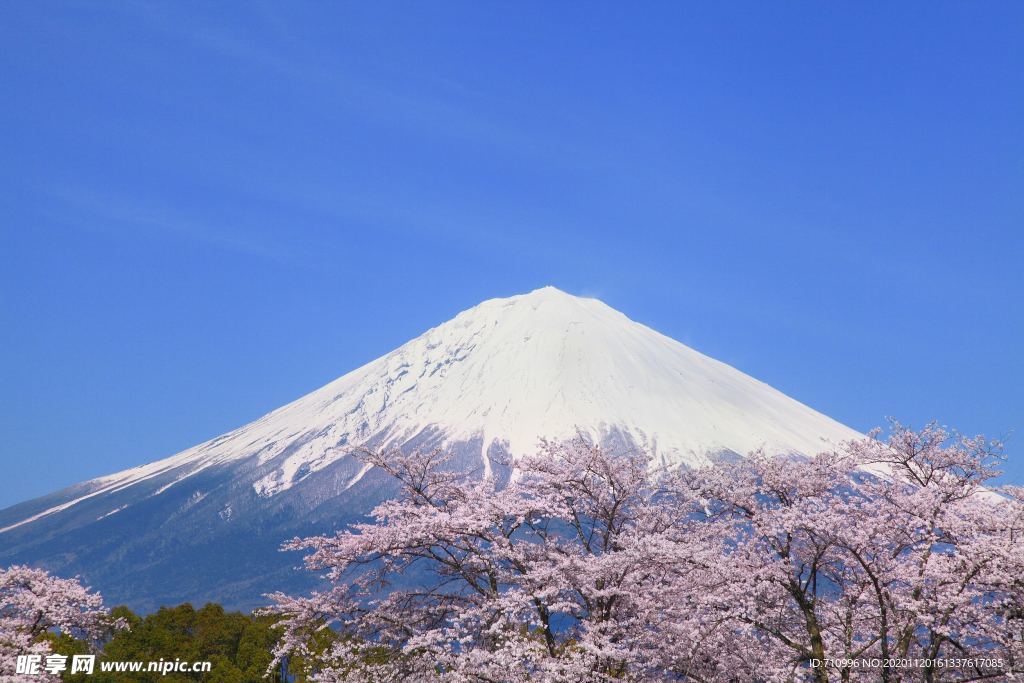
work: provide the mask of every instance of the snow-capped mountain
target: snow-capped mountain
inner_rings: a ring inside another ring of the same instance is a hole
[[[245,426],[166,459],[79,484],[57,493],[0,511],[0,565],[27,560],[64,574],[78,573],[113,599],[146,609],[164,602],[211,599],[245,607],[260,603],[260,594],[312,579],[292,569],[298,558],[275,552],[282,539],[337,528],[366,512],[389,491],[387,481],[363,467],[351,452],[357,446],[446,447],[456,451],[465,467],[496,477],[496,461],[532,452],[541,437],[560,439],[580,433],[621,448],[643,448],[667,465],[700,466],[720,457],[735,457],[762,446],[772,453],[810,454],[859,434],[763,383],[629,319],[596,299],[579,298],[549,287],[523,295],[486,301],[382,357]]]

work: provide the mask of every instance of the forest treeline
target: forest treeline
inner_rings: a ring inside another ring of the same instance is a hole
[[[280,666],[275,666],[272,677],[265,678],[273,660],[272,648],[278,636],[274,628],[275,617],[262,616],[226,611],[221,605],[210,603],[198,609],[187,603],[174,607],[164,607],[149,615],[140,616],[123,606],[112,608],[111,616],[124,622],[129,628],[111,629],[97,656],[95,673],[91,674],[63,672],[62,680],[77,683],[104,683],[108,681],[180,681],[203,680],[212,683],[249,683],[282,680]],[[176,659],[185,662],[212,662],[210,673],[174,672],[163,675],[157,672],[129,673],[125,672],[109,673],[100,671],[100,661],[136,661],[145,662]],[[66,635],[51,635],[53,652],[70,657],[91,652],[87,640]],[[299,683],[306,680],[301,673],[300,666],[287,679]]]

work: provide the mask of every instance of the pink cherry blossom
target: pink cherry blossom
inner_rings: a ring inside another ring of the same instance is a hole
[[[110,626],[124,626],[111,622],[99,594],[86,589],[77,579],[66,579],[53,576],[43,570],[24,566],[14,566],[0,570],[0,681],[19,680],[15,670],[18,655],[44,655],[50,652],[49,643],[40,637],[49,631],[59,631],[90,642],[96,642]],[[24,679],[38,681],[58,678],[44,672]]]
[[[670,472],[652,468],[650,459],[637,453],[616,454],[582,440],[544,444],[537,455],[514,462],[514,476],[504,485],[457,471],[444,453],[365,452],[366,463],[387,473],[402,487],[399,497],[379,505],[368,520],[334,535],[293,540],[286,548],[307,550],[306,567],[324,574],[332,588],[306,597],[272,595],[284,631],[276,655],[300,654],[317,661],[318,680],[601,681],[1009,680],[1024,673],[1024,502],[1019,488],[996,492],[991,486],[1001,458],[997,443],[951,436],[934,425],[916,433],[896,423],[887,442],[872,437],[808,459],[754,453],[737,463]],[[324,657],[311,651],[312,635],[328,627],[343,635]]]

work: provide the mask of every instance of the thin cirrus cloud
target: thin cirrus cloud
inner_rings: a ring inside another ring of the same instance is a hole
[[[51,201],[43,212],[51,219],[76,228],[132,237],[145,238],[164,236],[214,247],[243,255],[263,258],[285,265],[296,265],[304,260],[289,243],[263,235],[258,237],[249,232],[233,229],[225,222],[217,223],[187,215],[156,200],[132,199],[79,187],[59,187],[50,192]]]
[[[419,72],[413,79],[416,88],[387,86],[394,79],[410,77],[364,57],[358,68],[341,63],[307,41],[303,43],[303,54],[291,46],[275,49],[271,47],[284,32],[284,25],[267,7],[257,13],[259,28],[268,33],[278,33],[277,40],[243,35],[240,29],[226,30],[208,23],[199,24],[191,16],[177,12],[173,6],[144,3],[126,3],[112,7],[138,22],[173,39],[186,40],[203,49],[293,83],[304,83],[353,113],[377,121],[383,121],[442,136],[498,149],[505,153],[575,168],[580,167],[585,156],[583,149],[568,148],[562,138],[546,138],[543,143],[500,115],[512,102],[489,101],[473,89],[446,76]],[[376,74],[375,78],[366,77],[367,72]],[[600,159],[589,162],[600,165]]]

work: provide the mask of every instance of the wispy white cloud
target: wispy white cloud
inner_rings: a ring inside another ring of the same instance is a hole
[[[201,219],[156,200],[126,197],[79,186],[74,187],[60,186],[50,190],[51,201],[46,211],[50,217],[76,228],[143,238],[157,236],[170,237],[214,247],[239,254],[256,257],[287,265],[297,265],[307,263],[289,242],[263,234],[257,235],[237,225]]]
[[[421,133],[482,146],[515,157],[565,169],[614,172],[615,165],[590,148],[572,144],[568,136],[548,135],[538,139],[536,132],[514,119],[515,102],[477,91],[450,75],[423,70],[413,74],[396,70],[393,65],[370,54],[360,54],[358,64],[346,59],[336,46],[315,43],[307,31],[294,31],[275,5],[255,2],[248,22],[224,26],[195,12],[184,12],[172,3],[131,2],[111,6],[151,29],[191,44],[221,57],[245,64],[260,72],[312,87],[313,91],[333,96],[333,103],[374,122],[384,122]],[[548,110],[544,118],[550,126],[562,116],[564,129],[571,130],[582,121]]]

